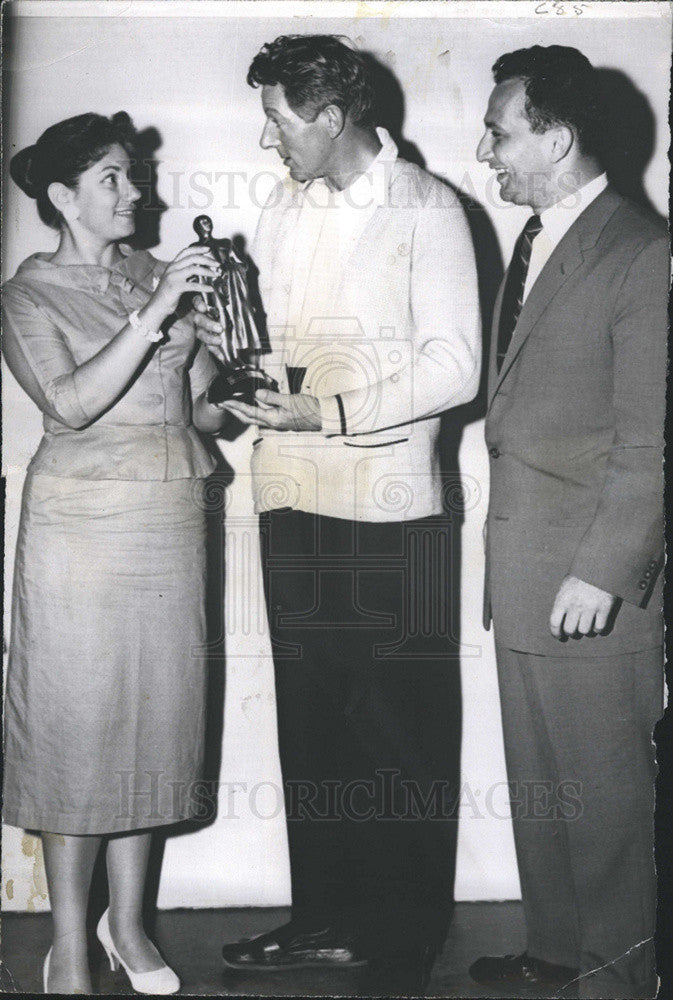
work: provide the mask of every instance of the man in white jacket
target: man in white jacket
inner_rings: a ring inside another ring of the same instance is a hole
[[[253,250],[272,351],[264,364],[281,391],[260,390],[255,407],[237,401],[225,405],[241,420],[259,427],[252,460],[254,497],[261,524],[264,577],[275,667],[280,757],[284,778],[294,906],[290,924],[253,940],[225,946],[223,956],[228,967],[277,970],[311,965],[406,964],[427,971],[446,934],[452,904],[460,737],[459,668],[449,609],[450,530],[437,447],[441,412],[475,397],[480,374],[480,325],[475,261],[466,217],[453,191],[414,165],[400,159],[391,136],[373,122],[373,94],[363,58],[334,36],[283,36],[262,48],[249,69],[248,83],[260,87],[265,118],[261,147],[275,149],[290,171],[263,209]],[[217,327],[199,315],[199,336],[217,352]]]

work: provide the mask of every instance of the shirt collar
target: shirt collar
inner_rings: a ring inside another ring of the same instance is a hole
[[[381,148],[367,170],[356,178],[352,184],[345,190],[349,193],[351,204],[358,207],[364,207],[367,203],[367,196],[378,206],[385,204],[389,176],[391,167],[398,155],[398,149],[394,141],[386,129],[380,127],[375,130],[381,143]],[[343,196],[345,192],[339,192]]]
[[[580,215],[602,192],[608,185],[607,175],[603,173],[579,189],[554,204],[540,214],[540,218],[545,235],[555,247]]]
[[[129,288],[143,281],[154,269],[152,256],[144,251],[135,251],[127,245],[120,243],[119,248],[123,257],[111,268],[90,264],[80,264],[66,265],[53,263],[48,253],[37,253],[32,255],[21,264],[19,270],[23,275],[41,283],[55,285],[60,287],[105,293],[111,283]]]
[[[357,176],[350,185],[340,191],[330,189],[324,178],[317,178],[304,184],[301,191],[311,195],[311,200],[320,205],[327,200],[330,204],[357,209],[369,208],[372,204],[379,206],[385,204],[391,167],[398,155],[398,148],[387,130],[377,126],[376,132],[381,144],[381,148],[366,170]]]

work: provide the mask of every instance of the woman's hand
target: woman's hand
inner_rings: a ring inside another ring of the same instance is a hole
[[[221,324],[208,315],[207,307],[199,296],[194,296],[193,305],[195,311],[193,318],[197,338],[208,347],[209,351],[220,361],[225,364],[226,360],[222,348],[222,328]]]
[[[186,292],[194,292],[194,282],[189,280],[198,277],[214,278],[219,272],[219,266],[208,249],[200,246],[189,246],[178,253],[174,260],[169,264],[161,277],[155,290],[145,306],[140,312],[143,322],[153,329],[158,329],[166,317],[176,310],[180,297]]]

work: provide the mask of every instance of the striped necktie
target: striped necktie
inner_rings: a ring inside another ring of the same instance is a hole
[[[503,294],[498,333],[497,352],[497,371],[500,372],[507,351],[522,307],[526,279],[530,261],[533,241],[543,228],[539,216],[535,215],[530,217],[516,243]]]

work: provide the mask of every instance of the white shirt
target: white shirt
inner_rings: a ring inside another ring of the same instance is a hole
[[[331,189],[322,178],[311,181],[303,187],[301,193],[302,207],[292,241],[278,248],[279,265],[288,276],[289,292],[287,326],[295,330],[297,336],[305,335],[309,325],[315,318],[333,316],[336,295],[342,278],[342,268],[370,216],[372,208],[383,204],[386,196],[387,172],[397,155],[397,147],[386,130],[378,127],[377,132],[382,147],[366,171],[355,179],[353,183],[341,191]],[[310,385],[303,384],[302,390],[310,393]]]
[[[543,228],[533,241],[530,261],[524,291],[523,302],[526,299],[532,287],[557,245],[580,215],[608,185],[607,175],[603,173],[575,192],[560,200],[539,215]]]

